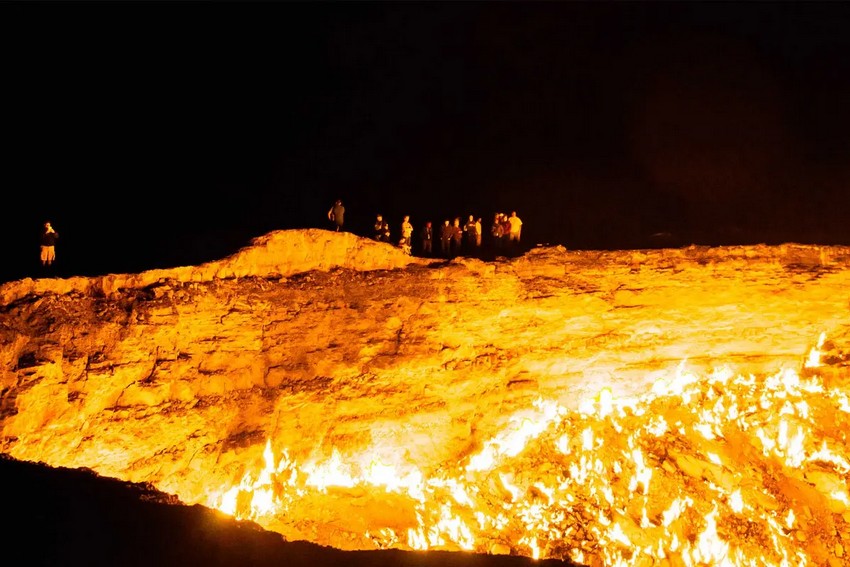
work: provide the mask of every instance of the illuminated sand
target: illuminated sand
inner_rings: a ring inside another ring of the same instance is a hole
[[[99,282],[26,282],[3,289],[3,450],[16,458],[77,467],[136,482],[147,481],[187,502],[212,505],[252,519],[287,536],[347,549],[424,548],[560,557],[598,565],[706,564],[843,565],[848,525],[845,366],[848,323],[846,249],[796,246],[597,253],[542,248],[513,261],[404,265],[390,246],[358,241],[360,264],[329,271],[285,272],[271,245],[210,266],[165,273]],[[275,236],[283,247],[296,238],[332,256],[353,237],[317,231],[288,231]]]

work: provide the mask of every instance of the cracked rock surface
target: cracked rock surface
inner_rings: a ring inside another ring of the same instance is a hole
[[[544,397],[572,409],[607,386],[616,396],[637,395],[682,364],[705,369],[731,364],[742,372],[774,372],[784,365],[798,367],[822,331],[830,338],[840,359],[848,332],[848,248],[790,245],[604,252],[538,248],[519,258],[489,262],[460,258],[450,262],[410,258],[394,247],[347,234],[316,230],[272,232],[232,257],[202,266],[91,278],[10,282],[0,288],[0,448],[13,458],[72,468],[84,468],[127,481],[148,483],[188,504],[205,503],[210,491],[239,482],[247,462],[260,460],[267,439],[301,461],[331,454],[332,450],[390,452],[427,472],[458,463],[503,427],[509,415]],[[286,537],[312,539],[293,519]]]

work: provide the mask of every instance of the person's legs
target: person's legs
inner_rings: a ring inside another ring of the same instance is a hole
[[[510,255],[514,255],[518,254],[519,250],[519,234],[515,233],[510,233],[509,238],[508,247]]]

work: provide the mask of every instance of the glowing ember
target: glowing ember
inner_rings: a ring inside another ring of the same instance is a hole
[[[850,517],[850,498],[846,482],[850,464],[845,432],[850,406],[845,392],[827,387],[816,373],[824,340],[823,334],[804,363],[805,376],[788,368],[768,377],[740,376],[723,367],[704,377],[689,373],[682,363],[675,375],[656,382],[649,394],[638,398],[616,399],[607,388],[572,412],[551,401],[539,400],[529,410],[513,415],[504,429],[460,463],[446,463],[441,472],[428,474],[405,462],[386,463],[367,454],[343,455],[335,448],[327,461],[298,463],[284,450],[276,462],[272,454],[273,439],[267,444],[264,469],[210,496],[209,504],[225,512],[272,527],[292,507],[307,504],[315,494],[335,490],[367,490],[370,495],[394,495],[415,513],[392,526],[370,526],[363,536],[379,547],[513,552],[537,558],[569,558],[580,563],[609,565],[648,565],[663,558],[669,565],[823,565],[831,555],[843,556],[843,545],[832,525]]]

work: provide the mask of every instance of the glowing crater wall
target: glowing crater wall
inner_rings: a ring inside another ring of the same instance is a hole
[[[2,450],[16,458],[84,468],[131,481],[147,481],[189,503],[211,503],[248,476],[251,483],[267,464],[263,452],[272,447],[278,494],[305,504],[269,522],[286,536],[346,548],[433,545],[426,531],[409,533],[422,512],[406,490],[420,478],[444,478],[443,471],[467,471],[515,426],[517,413],[531,423],[545,424],[548,411],[560,419],[586,404],[637,396],[683,372],[706,372],[727,364],[737,373],[769,376],[787,368],[799,369],[824,332],[834,355],[824,379],[841,382],[849,316],[845,291],[850,279],[845,248],[792,245],[611,252],[573,252],[558,248],[537,249],[518,259],[490,263],[468,260],[432,264],[403,257],[394,247],[324,231],[285,231],[216,264],[99,279],[22,281],[2,287]],[[469,545],[492,552],[567,553],[530,540],[510,540],[512,517]],[[536,448],[538,457],[516,466],[570,476],[568,459],[556,466],[549,453]],[[511,500],[517,470],[504,470],[493,490]],[[315,246],[290,266],[281,257],[292,242]],[[464,549],[471,539],[459,527],[444,547]],[[362,478],[399,486],[397,491],[370,492]],[[585,434],[579,428],[569,440],[540,430],[565,448]],[[584,524],[599,519],[576,517],[565,523]],[[462,496],[445,497],[459,510]],[[283,488],[295,470],[294,488]],[[632,455],[630,474],[639,474]]]

